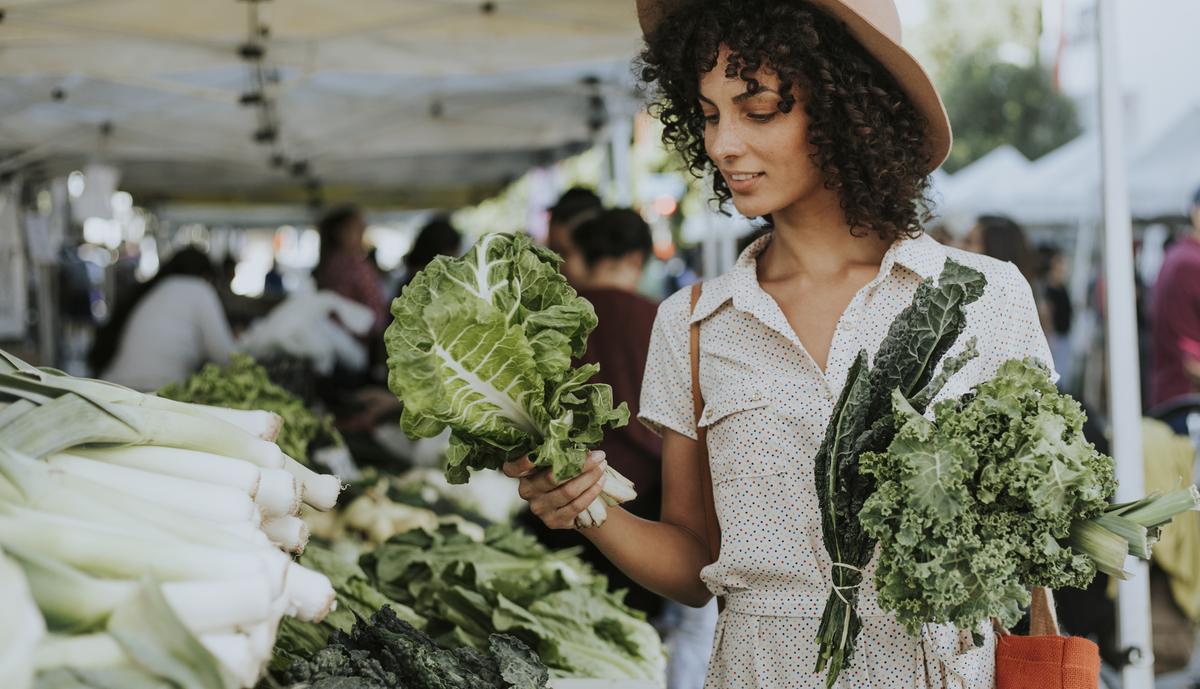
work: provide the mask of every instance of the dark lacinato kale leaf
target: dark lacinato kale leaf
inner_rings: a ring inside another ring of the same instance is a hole
[[[307,684],[325,689],[545,689],[549,676],[549,672],[530,648],[515,638],[496,635],[489,640],[489,655],[467,647],[451,649],[442,648],[423,632],[398,617],[390,607],[384,607],[368,620],[359,620],[349,634],[338,632],[331,633],[329,645],[308,659],[297,659],[282,673],[286,681]]]
[[[497,634],[490,637],[489,646],[504,682],[513,689],[539,689],[547,685],[550,673],[528,646],[511,636]]]

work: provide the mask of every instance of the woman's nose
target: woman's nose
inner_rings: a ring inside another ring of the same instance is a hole
[[[724,119],[716,124],[711,131],[708,149],[709,156],[715,161],[725,161],[735,159],[744,152],[744,141],[739,127],[728,119]]]

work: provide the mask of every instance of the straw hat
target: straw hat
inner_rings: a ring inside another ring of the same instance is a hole
[[[901,23],[894,0],[805,0],[812,5],[844,23],[852,36],[893,76],[915,106],[928,122],[927,140],[930,158],[930,172],[944,162],[951,150],[952,136],[950,122],[940,97],[928,75],[918,62],[901,44]],[[637,0],[639,18],[644,36],[650,36],[666,18],[687,4],[688,0]]]

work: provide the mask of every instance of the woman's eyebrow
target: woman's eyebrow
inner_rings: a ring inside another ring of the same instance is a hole
[[[705,95],[700,94],[699,96],[698,94],[698,99],[702,101],[711,105],[717,105],[713,101],[704,96]]]
[[[778,96],[778,92],[772,89],[764,87],[760,87],[756,92],[747,91],[733,98],[733,103],[741,103],[747,100],[769,93]]]

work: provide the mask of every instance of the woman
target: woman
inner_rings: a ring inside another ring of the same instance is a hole
[[[774,230],[749,246],[729,273],[706,282],[693,313],[687,291],[676,293],[659,307],[650,346],[638,418],[663,434],[663,502],[660,520],[650,522],[613,508],[605,525],[583,533],[623,571],[651,590],[686,604],[701,605],[715,595],[725,598],[707,680],[710,688],[824,688],[825,674],[815,672],[819,621],[832,584],[813,478],[813,459],[852,361],[860,348],[875,353],[894,317],[909,304],[920,281],[937,278],[947,257],[978,270],[989,280],[984,296],[967,309],[968,327],[951,355],[975,337],[980,355],[953,378],[942,395],[959,395],[992,375],[1004,360],[1027,355],[1050,361],[1029,286],[1012,265],[944,247],[921,233],[929,175],[948,155],[950,126],[930,79],[899,45],[899,20],[892,0],[641,0],[640,9],[647,40],[642,75],[655,94],[666,142],[680,152],[696,175],[711,173],[716,198],[769,223]],[[863,623],[854,658],[835,685],[843,689],[991,688],[994,674],[994,636],[981,625],[982,646],[973,647],[971,633],[929,624],[920,638],[911,637],[876,604],[871,563],[857,596]],[[592,455],[586,473],[559,486],[523,458],[505,465],[535,513],[550,527],[566,528],[601,488],[602,459]],[[722,530],[719,559],[709,562],[696,425],[706,427],[716,513]],[[700,322],[700,392],[706,404],[698,422],[693,416],[688,326]]]
[[[216,289],[217,269],[202,251],[190,247],[181,250],[163,265],[154,278],[134,289],[129,298],[117,307],[112,318],[98,333],[88,363],[104,379],[142,391],[155,391],[170,383],[181,381],[208,362],[226,363],[234,349],[233,336]]]
[[[584,355],[576,364],[598,363],[602,371],[592,380],[612,386],[614,403],[626,402],[635,415],[657,305],[637,292],[646,261],[652,253],[652,241],[649,227],[639,214],[629,209],[607,210],[574,228],[569,238],[580,259],[577,288],[580,295],[593,304],[599,323],[590,335]],[[645,427],[632,423],[619,429],[608,429],[600,446],[610,464],[638,486],[638,498],[625,506],[630,513],[649,519],[658,519],[660,506],[661,442],[658,436]],[[662,599],[626,577],[579,534],[548,528],[534,517],[530,525],[543,543],[556,549],[584,545],[584,557],[609,578],[610,589],[627,589],[626,603],[654,618],[661,610]]]
[[[366,224],[360,210],[353,206],[341,206],[330,211],[319,220],[320,250],[318,264],[314,271],[314,275],[318,289],[331,291],[370,308],[375,315],[374,335],[380,334],[387,324],[389,316],[376,271],[368,257],[364,244]]]

